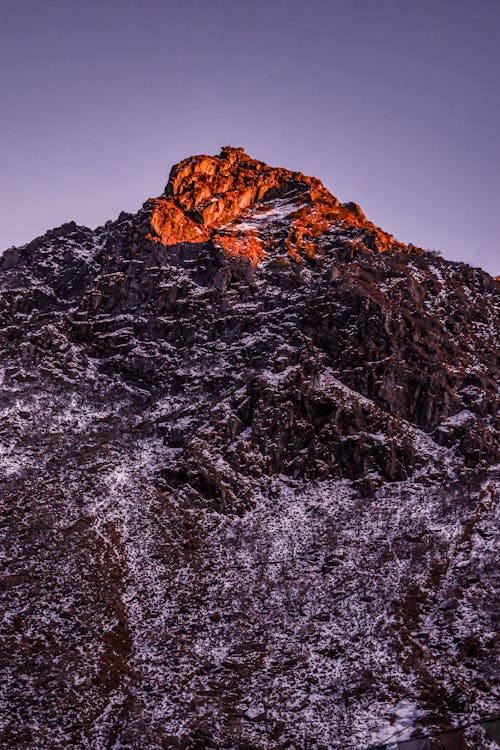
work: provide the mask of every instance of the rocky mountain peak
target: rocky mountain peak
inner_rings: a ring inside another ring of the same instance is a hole
[[[247,158],[243,147],[222,146],[219,156],[221,158],[226,159],[231,162],[233,162],[243,158]]]
[[[405,250],[404,245],[368,221],[358,205],[351,202],[342,205],[316,178],[282,168],[272,167],[247,155],[242,148],[225,146],[218,156],[199,155],[185,159],[172,168],[164,194],[148,203],[150,210],[150,239],[168,246],[183,243],[203,243],[210,240],[230,255],[249,259],[254,265],[269,255],[282,255],[294,261],[319,256],[339,227],[345,227],[352,240],[352,248],[363,248],[368,251],[383,252],[389,249]]]
[[[315,190],[314,197],[321,193],[328,194],[320,181],[286,169],[272,167],[247,155],[242,148],[224,146],[218,156],[200,155],[186,158],[172,168],[165,191],[165,196],[174,198],[185,210],[192,210],[222,195],[233,196],[232,207],[234,214],[260,201],[265,202],[283,193],[290,194],[294,188],[297,193],[312,198],[311,192]],[[199,217],[213,220],[214,213]]]
[[[469,748],[490,750],[470,723],[496,712],[493,662],[496,508],[499,452],[498,370],[499,284],[485,272],[402,244],[370,222],[356,203],[340,204],[317,179],[252,159],[240,149],[226,147],[216,156],[188,157],[173,168],[164,194],[94,230],[70,222],[0,256],[0,546],[3,550],[1,589],[7,616],[0,618],[0,636],[7,665],[0,683],[0,747],[60,750],[70,748],[287,750],[360,748],[467,723]]]

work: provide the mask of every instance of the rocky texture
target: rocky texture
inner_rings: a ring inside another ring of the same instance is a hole
[[[483,272],[400,243],[368,221],[356,203],[340,204],[318,180],[251,159],[240,149],[226,148],[216,157],[192,157],[173,168],[164,194],[94,231],[70,223],[0,257],[2,357],[2,508],[5,676],[2,687],[2,746],[25,748],[359,748],[403,730],[407,721],[426,730],[491,713],[495,708],[491,667],[494,524],[498,452],[498,282]],[[485,740],[469,729],[474,748],[487,748]]]
[[[209,239],[228,254],[248,258],[255,264],[262,260],[266,252],[273,252],[280,244],[294,260],[300,260],[302,255],[314,258],[323,254],[322,244],[331,239],[332,229],[340,223],[351,232],[354,247],[357,240],[376,251],[383,252],[389,249],[405,251],[405,247],[367,220],[359,206],[353,203],[342,204],[325,189],[319,180],[281,168],[272,168],[247,156],[241,148],[224,147],[218,157],[201,156],[186,159],[172,169],[164,196],[150,201],[146,204],[152,229],[149,238],[164,244],[203,242]],[[291,218],[284,223],[278,220],[286,216]],[[263,224],[268,231],[259,232]]]

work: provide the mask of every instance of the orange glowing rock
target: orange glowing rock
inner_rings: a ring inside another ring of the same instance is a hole
[[[344,241],[368,252],[408,252],[408,248],[367,220],[359,206],[354,203],[341,204],[317,179],[284,169],[271,167],[246,155],[242,148],[223,147],[218,156],[202,155],[185,159],[173,167],[163,196],[148,201],[146,208],[149,212],[149,239],[167,246],[182,243],[211,243],[231,256],[247,258],[256,264],[280,246],[286,250],[290,258],[296,262],[311,261],[324,255],[332,233],[347,230],[349,237]]]
[[[316,258],[321,253],[319,244],[313,242],[331,229],[333,216],[328,210],[324,213],[309,205],[301,209],[295,214],[290,226],[286,241],[286,245],[289,255],[296,260],[299,260],[301,250],[308,258]]]
[[[265,254],[263,242],[256,236],[251,234],[242,236],[218,234],[216,238],[215,244],[224,250],[228,255],[249,259],[255,265],[264,259]]]
[[[210,233],[203,224],[198,224],[188,217],[185,212],[174,203],[163,198],[149,200],[152,209],[150,218],[150,222],[153,232],[150,236],[152,239],[165,245],[171,245],[184,242],[204,242],[209,238]]]

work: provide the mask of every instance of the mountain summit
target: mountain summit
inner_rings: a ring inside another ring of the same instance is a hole
[[[295,259],[320,256],[332,235],[334,227],[341,222],[345,228],[353,231],[353,236],[374,250],[403,249],[404,246],[366,220],[358,205],[351,203],[342,205],[326,189],[319,180],[281,168],[273,168],[246,155],[241,148],[224,147],[218,157],[201,156],[185,159],[172,169],[164,195],[150,202],[152,231],[150,238],[164,244],[173,244],[181,242],[202,242],[210,239],[228,254],[249,259],[256,263],[279,246]],[[265,227],[269,231],[264,235],[258,230]]]
[[[0,308],[2,381],[1,476],[4,617],[0,623],[5,663],[0,695],[1,746],[58,750],[64,748],[267,748],[358,748],[479,719],[494,713],[493,682],[494,505],[498,495],[498,363],[499,283],[485,272],[402,243],[371,223],[355,203],[341,204],[317,179],[251,159],[241,148],[224,147],[218,156],[194,156],[173,166],[164,193],[94,230],[68,223],[0,257]],[[473,727],[468,740],[479,750],[489,746]]]

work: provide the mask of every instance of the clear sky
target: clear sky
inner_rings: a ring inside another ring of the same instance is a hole
[[[0,0],[0,72],[2,112],[0,119],[0,249],[24,242],[70,219],[94,227],[122,211],[135,211],[147,197],[162,192],[171,164],[193,153],[217,153],[223,144],[242,146],[254,157],[319,177],[339,200],[356,200],[370,219],[399,238],[500,274],[500,31],[500,1],[490,0],[85,0]]]

